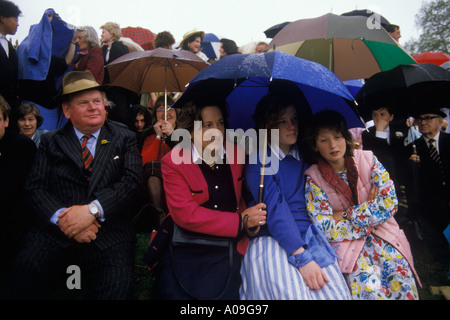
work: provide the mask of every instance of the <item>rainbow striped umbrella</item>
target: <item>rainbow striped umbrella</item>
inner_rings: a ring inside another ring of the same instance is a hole
[[[284,27],[272,40],[269,44],[270,51],[278,50],[305,59],[317,62],[323,65],[333,72],[341,81],[368,78],[377,72],[389,70],[401,64],[416,64],[415,60],[391,37],[381,25],[372,19],[360,16],[341,16],[329,13],[316,18],[297,20]]]

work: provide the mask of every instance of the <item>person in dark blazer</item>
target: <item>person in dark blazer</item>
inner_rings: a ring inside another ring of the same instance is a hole
[[[129,52],[129,48],[120,40],[121,36],[121,30],[119,24],[112,22],[108,22],[100,27],[102,30],[101,39],[104,64],[106,66],[113,61]],[[108,90],[107,97],[108,95],[108,100],[112,101],[114,105],[109,114],[109,119],[123,123],[128,125],[128,119],[131,115],[129,106],[134,104],[138,104],[139,97],[138,94],[124,88],[116,86],[111,86]],[[110,84],[110,76],[107,68],[105,66],[105,70],[103,84]]]
[[[101,39],[103,56],[104,58],[104,64],[105,66],[109,63],[120,57],[125,54],[129,53],[129,48],[119,40],[121,36],[121,31],[120,26],[116,23],[112,22],[108,22],[100,27],[102,30]]]
[[[375,125],[363,131],[361,137],[364,150],[371,150],[388,172],[390,177],[394,182],[397,193],[405,192],[407,207],[399,206],[398,222],[402,225],[412,223],[415,229],[416,236],[420,239],[422,236],[418,223],[418,208],[419,204],[418,199],[418,174],[416,166],[409,160],[405,142],[408,136],[408,127],[405,122],[400,119],[395,118],[394,111],[389,107],[376,108],[376,107],[372,109],[372,119]]]
[[[131,299],[133,278],[133,254],[135,235],[131,222],[133,204],[142,189],[143,178],[142,161],[137,146],[136,135],[125,126],[106,119],[104,86],[99,85],[89,71],[68,73],[63,80],[63,91],[59,98],[64,114],[70,120],[63,128],[43,134],[34,164],[26,183],[26,190],[36,223],[25,239],[25,246],[11,265],[11,274],[5,292],[6,298],[42,298],[50,280],[60,268],[66,269],[71,265],[78,266],[86,283],[81,289],[87,299]],[[84,140],[89,135],[86,147]]]
[[[18,26],[18,18],[21,14],[19,7],[10,1],[0,1],[0,93],[6,100],[13,111],[19,106],[20,102],[19,98],[17,96],[18,74],[18,58],[15,50],[11,43],[6,39],[6,35],[13,35],[16,33]]]
[[[229,240],[225,246],[187,243],[173,239],[168,248],[163,254],[155,270],[156,280],[152,292],[153,299],[211,299],[239,299],[240,275],[240,266],[245,245],[243,227],[244,216],[248,215],[248,227],[254,227],[265,224],[266,218],[265,204],[261,203],[246,209],[242,193],[243,181],[244,151],[216,136],[216,140],[207,138],[211,128],[224,137],[225,131],[223,111],[225,106],[214,101],[189,102],[183,106],[178,125],[190,132],[192,139],[184,140],[162,158],[162,174],[169,214],[178,230],[184,230],[195,239],[207,237],[216,237]]]
[[[36,151],[36,145],[32,140],[21,134],[15,131],[5,130],[9,125],[9,116],[11,109],[5,99],[0,94],[0,185],[1,221],[2,231],[0,234],[0,250],[1,254],[0,263],[0,274],[2,274],[5,268],[12,258],[17,252],[19,245],[29,226],[25,223],[30,219],[24,219],[24,215],[27,213],[22,196],[25,182],[31,167]]]
[[[450,222],[450,135],[440,130],[446,114],[436,107],[425,108],[418,110],[414,116],[422,136],[418,139],[408,145],[410,159],[416,163],[419,171],[420,197],[422,205],[422,215],[441,233],[447,227]],[[430,152],[430,144],[435,147],[440,160],[434,160]]]
[[[405,123],[398,121],[395,118],[393,111],[387,107],[384,107],[372,110],[372,120],[374,121],[375,125],[362,132],[362,142],[364,150],[371,150],[383,165],[389,173],[397,189],[403,182],[403,173],[405,154],[405,144],[404,142],[407,137],[408,128]]]

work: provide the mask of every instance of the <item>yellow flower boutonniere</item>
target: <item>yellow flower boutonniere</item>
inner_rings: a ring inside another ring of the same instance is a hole
[[[103,139],[105,140],[101,140],[101,144],[104,145],[104,144],[108,144],[111,142],[108,140]]]

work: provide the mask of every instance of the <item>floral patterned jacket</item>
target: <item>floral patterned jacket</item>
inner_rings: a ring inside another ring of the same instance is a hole
[[[307,177],[305,192],[308,212],[314,224],[319,226],[332,246],[337,246],[337,253],[340,259],[339,264],[342,273],[351,273],[360,254],[363,249],[367,235],[372,233],[391,244],[404,255],[411,267],[420,286],[420,281],[414,268],[413,259],[408,240],[392,216],[397,212],[398,201],[396,195],[394,185],[387,172],[371,151],[354,150],[354,160],[357,172],[357,185],[359,204],[352,205],[344,195],[337,189],[334,179],[326,179],[318,165],[313,165],[304,172]],[[379,193],[375,200],[367,201],[372,182],[379,186]],[[344,211],[348,218],[340,220],[334,220],[333,211]]]

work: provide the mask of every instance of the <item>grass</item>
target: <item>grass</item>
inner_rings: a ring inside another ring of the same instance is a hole
[[[143,257],[147,249],[149,242],[150,238],[150,234],[137,234],[136,251],[135,261],[134,268],[135,288],[134,297],[135,300],[146,300],[150,299],[151,287],[153,280],[151,271],[147,268],[146,264],[142,261],[142,257]]]
[[[436,231],[434,227],[423,216],[419,217],[419,228],[422,234],[423,240],[419,239],[413,225],[409,220],[406,213],[408,208],[400,202],[399,210],[397,220],[400,226],[405,232],[407,238],[410,243],[411,249],[413,256],[415,268],[418,274],[422,284],[422,288],[418,288],[420,300],[446,300],[442,295],[431,295],[429,288],[431,286],[450,286],[449,274],[450,252],[449,244],[442,233]]]

